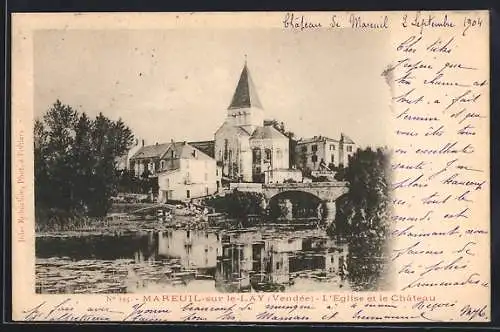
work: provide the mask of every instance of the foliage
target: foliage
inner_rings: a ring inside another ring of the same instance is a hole
[[[50,214],[73,215],[104,216],[110,206],[110,197],[116,192],[119,178],[115,165],[116,158],[124,154],[133,143],[133,135],[131,131],[121,120],[112,121],[100,113],[93,121],[84,113],[80,113],[57,100],[41,119],[36,120],[34,126],[35,186],[35,198],[37,212],[50,219]]]
[[[343,167],[338,167],[335,174],[334,179],[338,181],[345,181],[346,177],[346,171],[347,169]]]
[[[264,197],[263,193],[247,192],[238,191],[236,188],[234,191],[223,196],[213,197],[207,198],[204,203],[208,206],[213,208],[217,211],[227,213],[229,217],[246,219],[248,215],[262,215],[264,212],[263,205]]]
[[[380,148],[375,151],[368,148],[364,150],[359,150],[351,157],[348,168],[338,169],[337,179],[347,181],[349,188],[348,193],[337,199],[336,214],[335,222],[330,225],[327,230],[331,236],[339,235],[347,238],[349,245],[349,253],[347,259],[347,269],[352,286],[355,291],[376,290],[387,261],[387,241],[389,233],[390,213],[390,162],[388,152]]]
[[[157,195],[158,189],[158,182],[156,177],[136,177],[134,170],[122,170],[117,172],[118,180],[118,186],[117,191],[121,193],[149,194],[151,191]]]
[[[348,184],[349,190],[347,194],[337,200],[336,219],[335,224],[328,230],[332,234],[343,235],[348,237],[355,236],[367,236],[373,238],[386,238],[390,219],[389,213],[390,189],[389,157],[386,151],[381,149],[373,150],[368,148],[364,150],[358,150],[352,157],[343,177]]]

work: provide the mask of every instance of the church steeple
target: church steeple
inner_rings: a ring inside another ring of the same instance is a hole
[[[248,69],[246,55],[245,56],[245,61],[244,66],[230,105],[227,110],[248,108],[252,108],[254,107],[258,108],[263,109]]]

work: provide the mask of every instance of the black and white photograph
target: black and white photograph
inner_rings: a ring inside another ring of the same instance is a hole
[[[33,40],[34,166],[36,294],[312,292],[355,292],[391,290],[390,234],[391,230],[391,149],[387,129],[392,95],[381,69],[387,67],[388,31],[361,32],[351,29],[304,31],[249,26],[245,28],[180,28],[159,30],[93,29],[51,29],[35,31]]]

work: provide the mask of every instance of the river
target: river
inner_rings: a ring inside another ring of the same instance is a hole
[[[119,234],[74,236],[36,237],[36,292],[41,293],[141,293],[164,292],[307,292],[312,291],[331,292],[355,290],[359,291],[379,289],[383,276],[381,272],[387,261],[376,250],[365,248],[362,238],[357,241],[332,240],[322,229],[284,230],[269,227],[255,228],[229,231],[219,230],[199,230],[169,229],[161,231],[144,231],[126,232]]]

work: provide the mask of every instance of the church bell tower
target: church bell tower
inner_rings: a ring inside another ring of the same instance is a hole
[[[232,123],[235,126],[240,126],[248,132],[252,133],[256,127],[263,125],[264,117],[264,113],[262,105],[258,96],[248,68],[246,58],[245,63],[243,68],[237,85],[230,104],[227,111],[228,122]]]

